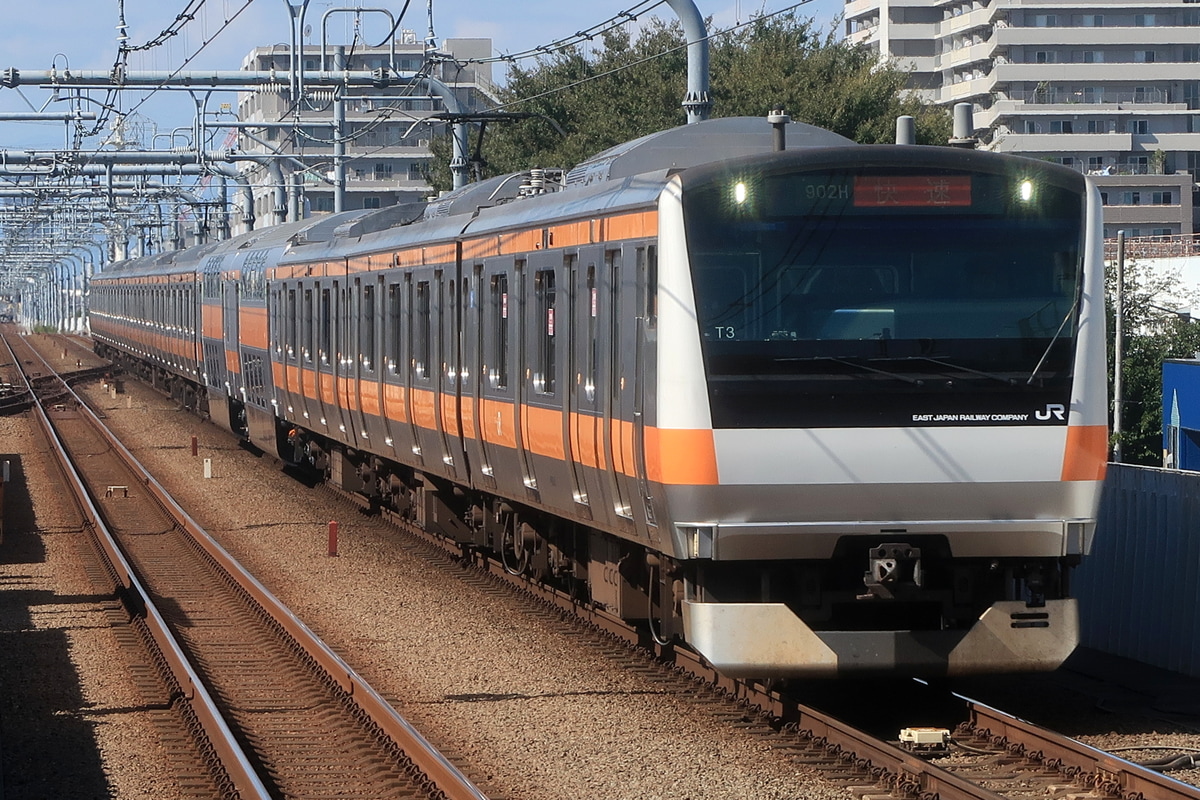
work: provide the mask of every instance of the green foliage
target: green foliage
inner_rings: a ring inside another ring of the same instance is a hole
[[[489,124],[483,145],[483,178],[538,167],[569,168],[608,147],[687,122],[681,103],[686,88],[687,58],[684,35],[678,24],[653,21],[634,39],[622,28],[606,33],[593,49],[575,48],[546,56],[531,67],[512,66],[499,100],[507,110],[536,115],[520,121]],[[766,18],[710,41],[712,116],[763,116],[780,104],[794,120],[815,124],[862,143],[892,142],[897,115],[915,116],[919,144],[945,143],[951,132],[950,118],[943,109],[923,105],[903,87],[909,75],[891,64],[881,64],[871,49],[838,41],[832,31],[823,35],[814,31],[812,21],[790,13]],[[449,137],[435,140],[431,180],[438,189],[449,188]]]
[[[1178,278],[1170,274],[1154,273],[1138,261],[1127,261],[1125,275],[1122,374],[1123,388],[1121,446],[1123,462],[1158,467],[1162,462],[1162,364],[1165,359],[1194,357],[1200,350],[1200,326],[1168,311],[1181,299],[1188,303],[1188,293],[1180,287]],[[1116,267],[1111,263],[1106,274],[1108,315],[1110,382],[1115,361],[1115,325]]]

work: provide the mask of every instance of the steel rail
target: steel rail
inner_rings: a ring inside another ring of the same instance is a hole
[[[205,737],[218,756],[228,778],[241,798],[269,800],[271,796],[233,734],[200,677],[189,661],[144,587],[139,580],[105,524],[71,458],[39,399],[33,404],[35,418],[49,443],[70,489],[83,515],[83,524],[104,551],[114,578],[122,591],[124,601],[131,611],[142,618],[186,700],[203,728]],[[42,363],[53,373],[43,358]]]
[[[91,409],[71,390],[72,395],[81,403],[81,411],[103,431],[115,453],[138,478],[151,497],[170,515],[179,521],[184,530],[217,564],[231,575],[303,649],[400,748],[446,797],[452,800],[488,800],[476,786],[366,682],[358,673],[333,651],[303,622],[198,525],[116,437],[103,424]]]
[[[1200,789],[1060,734],[1045,729],[968,698],[962,698],[967,701],[970,713],[969,724],[975,733],[988,736],[998,743],[1012,744],[1027,757],[1040,761],[1109,796],[1132,800],[1200,800]]]

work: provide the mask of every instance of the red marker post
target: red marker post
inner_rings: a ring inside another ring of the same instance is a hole
[[[198,438],[195,436],[191,436],[191,453],[193,457],[198,456]]]
[[[331,520],[328,524],[328,556],[333,557],[338,556],[338,522]]]

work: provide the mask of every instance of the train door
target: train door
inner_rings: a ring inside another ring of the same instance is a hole
[[[587,507],[587,516],[606,520],[611,515],[605,507],[606,487],[601,477],[608,466],[602,449],[601,410],[603,401],[598,391],[600,315],[599,267],[604,251],[600,247],[582,248],[578,258],[569,258],[572,288],[570,349],[572,361],[568,374],[570,378],[569,443],[576,503]]]
[[[603,375],[604,418],[605,432],[603,439],[607,459],[613,510],[619,525],[627,529],[634,528],[634,499],[639,495],[633,453],[634,406],[628,364],[633,363],[632,352],[636,326],[632,324],[633,310],[633,290],[632,271],[623,270],[622,250],[610,250],[605,253],[605,266],[602,285],[608,300],[606,319],[605,358],[607,369]]]
[[[351,310],[348,329],[351,336],[351,345],[347,358],[347,363],[350,387],[350,407],[356,436],[364,436],[369,439],[376,438],[379,432],[376,422],[380,412],[380,387],[377,375],[377,341],[376,330],[378,319],[377,294],[377,277],[369,273],[363,277],[354,279],[349,299]]]
[[[319,356],[316,343],[317,337],[320,289],[316,282],[301,282],[296,286],[299,305],[297,320],[297,361],[299,384],[299,411],[303,416],[308,426],[315,426],[324,416],[319,374],[317,367]]]
[[[634,333],[632,410],[633,414],[634,465],[639,499],[646,526],[646,534],[652,543],[661,546],[657,524],[657,517],[647,474],[645,453],[646,397],[646,377],[654,351],[653,344],[656,340],[657,314],[657,269],[656,246],[649,245],[635,248],[637,323]]]
[[[393,453],[409,461],[412,443],[408,441],[409,428],[404,424],[407,419],[403,397],[403,378],[406,368],[406,361],[404,357],[404,285],[397,275],[384,280],[382,303],[382,346],[381,361],[378,368],[380,376],[382,422],[386,446],[393,449]]]
[[[440,272],[438,304],[436,311],[439,356],[438,361],[436,403],[438,428],[442,446],[443,458],[449,476],[461,481],[469,481],[470,476],[463,444],[463,438],[460,391],[463,385],[462,372],[460,323],[462,308],[468,300],[462,294],[462,284],[457,266]]]
[[[475,263],[470,270],[470,277],[466,276],[467,266],[463,266],[461,335],[462,349],[461,357],[462,371],[460,401],[462,406],[463,442],[472,470],[472,482],[494,490],[497,486],[490,445],[483,429],[485,413],[490,421],[493,415],[490,409],[485,409],[484,392],[491,379],[487,367],[487,353],[493,349],[484,345],[485,320],[490,320],[495,312],[493,299],[495,294],[494,280],[485,275],[483,263]]]
[[[424,368],[427,363],[429,301],[428,280],[423,281],[409,273],[404,276],[405,344],[403,363],[399,373],[403,377],[405,414],[409,424],[410,450],[419,465],[424,463],[424,452],[419,415],[422,406],[423,389],[419,388],[419,383],[425,380]]]
[[[339,423],[334,372],[334,365],[336,361],[335,340],[336,315],[335,302],[338,285],[334,281],[322,280],[315,285],[313,298],[314,304],[313,311],[314,355],[313,364],[318,413],[316,417],[323,432],[334,434]]]
[[[357,389],[358,379],[357,360],[358,346],[355,335],[357,331],[353,317],[354,299],[353,290],[349,280],[338,280],[334,279],[331,294],[334,305],[332,317],[334,321],[333,340],[333,356],[330,361],[337,417],[337,426],[343,440],[351,444],[357,444],[359,433],[354,414],[358,395]]]
[[[239,336],[239,307],[240,281],[236,279],[226,279],[221,280],[222,302],[222,321],[223,344],[226,380],[226,390],[231,401],[244,401],[245,397],[243,377],[241,373],[241,358]],[[245,421],[240,417],[245,411],[235,414],[234,410],[235,406],[230,407],[230,428],[240,434],[245,433]]]
[[[516,375],[514,381],[514,423],[516,447],[518,452],[522,481],[527,491],[527,496],[534,501],[540,500],[528,439],[528,433],[525,414],[529,396],[529,383],[524,377],[530,363],[529,348],[526,339],[527,320],[530,315],[528,287],[530,281],[526,259],[516,259],[514,266],[515,286],[510,293],[510,312],[512,312],[512,298],[516,300],[516,318],[512,327],[515,332],[514,351]]]

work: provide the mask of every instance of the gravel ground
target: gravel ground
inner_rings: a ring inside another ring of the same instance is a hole
[[[386,697],[395,698],[401,712],[441,747],[463,756],[484,789],[495,796],[554,798],[851,798],[849,791],[824,781],[811,768],[786,762],[765,742],[718,721],[694,706],[688,694],[676,694],[619,668],[599,654],[570,645],[555,627],[537,619],[506,594],[483,591],[445,571],[431,569],[397,534],[372,519],[341,510],[339,557],[327,557],[327,527],[334,505],[325,493],[297,484],[268,459],[255,458],[227,434],[196,419],[137,382],[128,381],[128,396],[91,392],[127,445],[207,530]],[[212,459],[212,479],[203,478],[203,460]],[[191,436],[199,436],[200,454],[191,457]]]
[[[116,605],[109,596],[97,594],[82,565],[80,547],[86,547],[74,512],[63,512],[61,479],[35,433],[34,422],[22,416],[0,417],[0,460],[12,461],[11,481],[5,488],[4,533],[0,548],[0,796],[7,800],[58,798],[176,798],[182,796],[159,741],[154,713],[129,679],[126,656],[114,636],[106,610]]]

